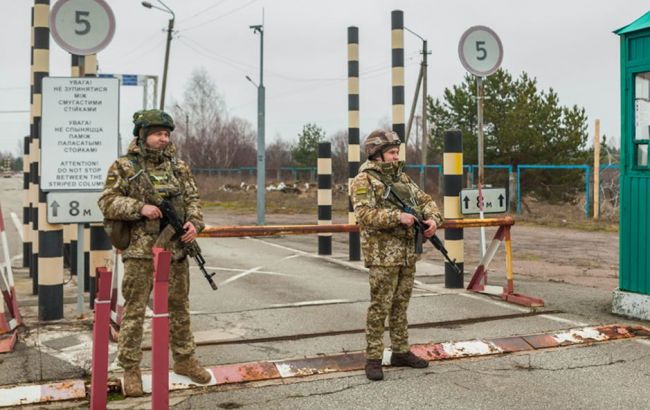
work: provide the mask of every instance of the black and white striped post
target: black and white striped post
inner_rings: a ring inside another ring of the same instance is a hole
[[[404,63],[404,26],[403,11],[394,9],[391,13],[391,64],[392,70],[391,74],[392,84],[392,129],[399,137],[402,142],[400,146],[400,160],[405,160],[406,156],[405,135],[405,92],[404,88],[405,84]]]
[[[38,200],[37,220],[38,224],[38,248],[37,271],[39,319],[45,321],[63,319],[63,285],[64,279],[63,256],[63,227],[59,224],[50,224],[47,220],[47,210],[46,195],[40,186],[40,176],[37,172]],[[38,155],[34,156],[35,160],[40,162],[41,122],[42,81],[49,73],[49,0],[35,0],[34,13],[34,51],[33,106],[34,127],[33,134],[39,146]]]
[[[347,28],[348,50],[348,171],[348,224],[357,224],[352,205],[350,188],[352,181],[358,173],[360,164],[360,139],[359,116],[360,105],[359,100],[359,42],[358,27],[351,26]],[[360,236],[358,232],[349,232],[349,261],[360,261]]]
[[[332,171],[331,142],[319,142],[318,147],[318,158],[317,162],[318,180],[318,225],[332,225]],[[318,255],[332,255],[332,233],[318,233]]]
[[[32,294],[37,295],[39,288],[38,276],[39,272],[39,204],[40,192],[39,188],[40,180],[39,175],[41,100],[42,79],[49,74],[49,1],[41,0],[35,0],[32,9],[32,42],[30,86],[30,158],[29,175],[30,179],[29,190],[30,203],[29,220],[31,224],[30,236],[32,247],[29,263],[29,270],[32,281]]]
[[[30,219],[31,205],[29,192],[30,182],[30,164],[31,160],[30,153],[30,136],[24,137],[23,154],[23,190],[24,194],[23,199],[23,252],[22,267],[29,267],[32,252],[31,229]]]
[[[460,192],[462,188],[463,166],[463,157],[462,134],[460,130],[449,130],[445,132],[444,141],[443,167],[444,171],[444,219],[462,219],[460,199]],[[451,259],[456,260],[456,264],[461,271],[464,271],[464,244],[463,229],[455,228],[445,228],[444,232],[445,246]],[[445,261],[445,288],[464,288],[464,280],[463,276],[457,274],[449,262]]]

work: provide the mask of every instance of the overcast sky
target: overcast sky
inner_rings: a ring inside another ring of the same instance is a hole
[[[166,104],[182,103],[183,91],[193,70],[202,66],[207,70],[225,101],[229,115],[245,118],[256,127],[256,89],[244,78],[247,74],[257,81],[259,65],[259,39],[248,26],[262,23],[262,8],[265,16],[265,46],[266,124],[267,146],[279,137],[293,142],[305,123],[313,122],[323,127],[329,135],[347,128],[347,26],[359,26],[361,131],[365,133],[390,120],[391,99],[390,66],[390,16],[393,9],[404,10],[404,25],[429,40],[429,95],[440,97],[444,89],[460,82],[465,73],[457,54],[458,41],[465,30],[474,25],[488,25],[500,36],[504,49],[503,67],[517,76],[524,70],[537,79],[541,88],[554,87],[563,105],[576,105],[586,108],[591,135],[594,119],[600,118],[602,132],[615,137],[617,146],[620,129],[619,38],[611,32],[633,21],[650,9],[650,2],[639,0],[552,0],[540,1],[512,0],[400,1],[378,0],[351,1],[331,0],[167,0],[166,4],[176,12],[176,35],[172,43]],[[30,34],[30,11],[34,1],[20,0],[1,0],[4,5],[0,42],[0,112],[0,151],[18,152],[19,141],[29,132],[29,113],[5,113],[29,110]],[[162,75],[167,14],[142,7],[138,0],[109,0],[116,18],[116,33],[110,45],[98,55],[100,73],[116,73]],[[419,66],[421,41],[411,34],[405,33],[407,115],[414,90]],[[132,112],[142,107],[142,89],[138,87],[121,87],[121,128],[123,137],[130,137]],[[51,39],[50,76],[69,76],[70,56]]]

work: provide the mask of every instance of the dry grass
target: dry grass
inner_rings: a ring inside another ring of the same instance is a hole
[[[508,214],[514,216],[518,224],[547,226],[552,227],[577,229],[589,231],[597,231],[614,232],[618,231],[618,208],[610,205],[604,200],[601,206],[601,216],[599,220],[586,217],[584,197],[577,199],[574,203],[552,204],[542,202],[530,197],[525,197],[522,202],[522,214],[516,214],[516,209],[512,209]],[[241,180],[237,178],[198,176],[197,179],[205,208],[220,208],[236,214],[254,214],[256,210],[256,190],[227,192],[218,189],[227,183],[233,186],[240,186]],[[317,189],[313,186],[306,192],[298,193],[266,192],[266,213],[273,214],[315,214],[317,209]],[[333,198],[332,213],[338,215],[345,215],[348,211],[347,193],[334,191]],[[442,197],[434,194],[433,198],[440,207],[443,203]],[[501,217],[505,214],[487,214],[486,217]],[[300,187],[304,186],[304,182],[300,182]]]

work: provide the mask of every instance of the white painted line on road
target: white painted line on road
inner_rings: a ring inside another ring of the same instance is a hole
[[[219,286],[223,286],[229,283],[246,276],[252,273],[256,272],[262,268],[264,266],[260,266],[256,267],[240,273],[220,283]]]
[[[293,255],[291,255],[283,258],[279,261],[283,261],[291,259],[302,256],[303,255],[295,254]]]
[[[482,297],[471,293],[457,293],[461,296],[493,304],[502,307],[521,312],[530,312],[531,309],[519,307],[505,302],[497,301],[491,299],[486,297]]]
[[[458,293],[459,295],[470,298],[482,301],[513,310],[516,310],[522,312],[530,312],[532,309],[515,306],[506,302],[496,301],[489,298],[482,297],[471,293]],[[545,318],[549,320],[565,323],[578,326],[588,326],[588,324],[586,323],[560,317],[553,315],[547,314],[543,314],[538,316]]]
[[[552,320],[560,322],[578,326],[588,326],[588,324],[586,323],[572,320],[563,318],[553,315],[538,315],[541,317]]]
[[[636,339],[635,341],[641,344],[647,345],[650,346],[650,340],[644,339]]]
[[[22,224],[15,213],[11,212],[10,214],[15,227],[20,237],[21,241],[24,241]]]
[[[229,272],[244,272],[248,269],[228,268],[216,267],[206,266],[205,268],[208,270],[217,270]],[[290,274],[278,272],[270,271],[259,270],[255,273],[274,275],[285,276],[295,276]],[[191,266],[190,269],[199,269],[199,267],[197,266]]]
[[[291,303],[283,304],[274,304],[267,306],[270,308],[297,307],[302,306],[308,306],[323,305],[332,304],[349,303],[354,301],[343,299],[333,299],[329,300],[323,300],[307,301]]]
[[[298,254],[315,258],[321,259],[350,268],[361,271],[368,272],[368,268],[364,267],[364,266],[344,261],[336,259],[331,257],[319,255],[307,252],[297,249],[274,243],[269,242],[252,237],[247,237],[247,239],[264,243],[264,244],[286,250],[298,253]]]

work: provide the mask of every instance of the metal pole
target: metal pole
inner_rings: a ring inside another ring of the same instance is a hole
[[[479,205],[479,218],[484,220],[483,203],[483,198],[482,191],[484,183],[484,144],[483,121],[483,105],[484,93],[482,81],[482,77],[477,76],[477,106],[478,128],[478,183]],[[485,231],[484,227],[481,227],[480,234],[480,257],[482,258],[485,253]]]
[[[423,39],[422,78],[422,127],[421,150],[421,159],[422,169],[421,176],[422,180],[420,185],[421,189],[425,190],[427,157],[428,141],[427,118],[427,56],[428,52],[427,47],[427,41]]]
[[[168,66],[170,50],[170,46],[172,38],[172,34],[174,26],[175,16],[169,20],[167,35],[166,47],[164,67],[161,95],[160,106],[160,110],[164,110],[165,95],[167,78]]]
[[[593,195],[593,219],[598,219],[600,210],[599,207],[600,171],[600,120],[596,118],[595,122],[594,145],[594,172]],[[588,196],[588,190],[587,193]]]
[[[77,224],[77,252],[76,254],[77,260],[76,264],[77,268],[77,316],[82,318],[84,311],[84,284],[85,274],[84,267],[85,269],[84,256],[84,224]]]
[[[257,30],[260,34],[260,79],[258,89],[258,121],[257,144],[257,221],[258,225],[265,225],[265,88],[263,82],[263,67],[264,39],[264,31],[262,25]]]

